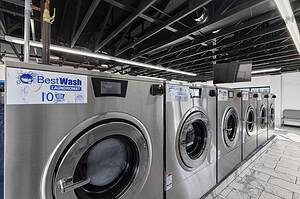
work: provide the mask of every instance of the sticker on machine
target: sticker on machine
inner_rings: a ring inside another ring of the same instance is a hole
[[[87,76],[62,73],[50,72],[34,70],[11,68],[7,68],[7,104],[80,104],[87,103]]]
[[[218,89],[218,101],[228,101],[228,90],[224,89]]]
[[[190,96],[189,88],[185,86],[171,85],[167,85],[166,91],[167,93],[166,100],[169,101],[188,101],[188,100]]]
[[[249,99],[249,93],[247,92],[242,92],[242,100],[244,101],[248,101]]]
[[[261,93],[258,93],[258,95],[257,100],[260,101],[262,100],[262,96]]]
[[[171,173],[165,173],[165,180],[164,178],[165,183],[164,181],[165,185],[164,190],[167,191],[171,189],[172,187],[172,180],[173,182],[172,178],[173,174]]]

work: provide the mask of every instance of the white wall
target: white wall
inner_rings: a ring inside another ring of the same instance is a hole
[[[0,80],[4,80],[5,78],[5,70],[4,65],[0,65]]]

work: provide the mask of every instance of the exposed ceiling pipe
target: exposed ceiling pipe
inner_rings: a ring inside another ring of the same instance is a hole
[[[25,15],[24,20],[24,61],[25,63],[29,63],[30,55],[30,26],[31,8],[31,0],[25,0],[25,4],[24,15]]]
[[[49,12],[50,4],[50,0],[45,0],[44,3],[43,13],[42,28],[42,41],[43,45],[42,52],[42,59],[44,64],[50,64],[50,53],[51,33],[51,29],[50,31],[51,26],[50,26],[53,20],[50,15],[50,10]]]
[[[36,41],[35,27],[34,20],[32,19],[30,20],[31,24],[31,29],[32,37],[33,41]],[[38,55],[37,48],[34,48],[34,54],[37,56]],[[36,60],[37,64],[39,61],[39,60],[37,57]]]

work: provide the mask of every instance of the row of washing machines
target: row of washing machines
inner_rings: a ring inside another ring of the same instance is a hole
[[[159,82],[141,78],[127,77],[91,71],[83,71],[66,68],[14,62],[6,62],[6,76],[7,82],[5,108],[4,159],[5,199],[13,199],[17,198],[28,199],[36,198],[43,199],[185,199],[199,199],[231,173],[237,166],[260,146],[267,142],[273,133],[274,125],[274,95],[257,93],[243,92],[236,90],[192,84],[178,84],[170,82]],[[80,77],[80,89],[74,90],[74,97],[83,96],[86,91],[87,100],[79,103],[64,103],[60,100],[53,103],[40,103],[28,100],[27,94],[31,92],[37,93],[42,89],[54,87],[66,74],[70,81]],[[40,77],[57,79],[59,81],[39,82]],[[23,99],[16,102],[14,97],[20,92]]]

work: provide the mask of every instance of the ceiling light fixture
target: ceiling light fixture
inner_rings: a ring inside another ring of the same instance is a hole
[[[280,68],[269,68],[269,69],[255,70],[250,73],[255,74],[267,73],[279,71],[282,69]]]
[[[136,76],[138,77],[152,80],[157,80],[166,81],[166,79],[162,78],[153,77],[147,76]]]
[[[148,64],[143,63],[124,59],[107,55],[95,53],[88,52],[80,50],[70,48],[51,44],[50,46],[50,50],[58,52],[66,53],[76,55],[89,57],[103,60],[116,62],[140,67],[153,69],[158,70],[165,71],[173,73],[191,76],[197,76],[197,74],[174,69],[166,68],[165,67]],[[5,36],[6,41],[22,45],[24,45],[24,39],[9,36]],[[40,48],[42,48],[42,43],[34,41],[30,41],[30,46]]]
[[[300,35],[298,27],[293,11],[289,0],[274,0],[279,11],[286,24],[288,30],[291,36],[298,51],[300,54]]]

